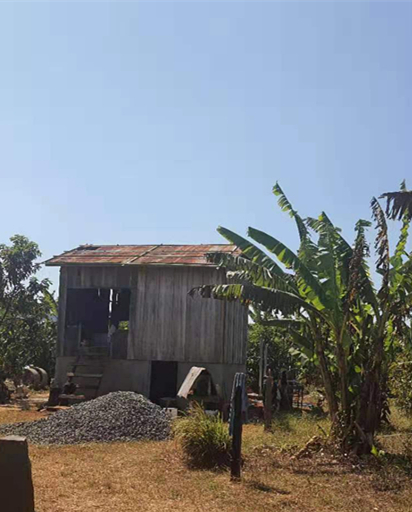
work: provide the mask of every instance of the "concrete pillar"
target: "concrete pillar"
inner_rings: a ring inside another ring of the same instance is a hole
[[[34,512],[34,493],[32,480],[31,465],[28,453],[28,445],[25,437],[13,436],[9,436],[0,439],[0,508],[1,512]]]

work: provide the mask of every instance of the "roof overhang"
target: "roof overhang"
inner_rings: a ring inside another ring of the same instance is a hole
[[[204,244],[200,245],[87,245],[83,245],[54,257],[45,262],[46,266],[142,266],[176,266],[209,267],[215,265],[207,260],[207,254],[216,252],[236,255],[240,255],[240,251],[235,245],[223,244]]]

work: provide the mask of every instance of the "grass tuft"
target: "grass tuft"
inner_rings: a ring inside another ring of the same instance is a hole
[[[208,416],[200,405],[194,403],[193,407],[185,417],[176,421],[174,427],[174,433],[176,437],[181,443],[184,452],[190,465],[194,467],[203,468],[215,468],[229,465],[230,461],[231,439],[228,432],[228,426],[218,417],[212,417]]]

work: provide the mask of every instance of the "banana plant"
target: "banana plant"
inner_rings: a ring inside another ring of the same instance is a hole
[[[400,239],[393,257],[389,256],[388,231],[384,212],[375,197],[371,205],[377,233],[375,247],[378,256],[377,271],[381,276],[379,291],[374,288],[367,263],[369,251],[365,233],[372,223],[362,220],[357,223],[355,243],[351,246],[324,212],[317,218],[303,219],[288,200],[280,186],[276,184],[273,191],[278,198],[278,204],[296,223],[300,241],[299,249],[296,254],[279,240],[255,228],[249,227],[247,239],[223,227],[218,227],[218,232],[241,250],[241,256],[216,253],[209,255],[209,260],[227,271],[228,285],[204,285],[191,291],[205,297],[228,300],[238,300],[272,316],[267,324],[287,327],[296,345],[302,350],[314,348],[322,377],[331,418],[337,431],[343,432],[344,440],[361,437],[364,445],[372,446],[371,437],[376,429],[382,401],[381,383],[385,365],[385,350],[390,332],[400,334],[411,308],[410,256],[405,251],[410,216],[405,214]],[[333,377],[337,373],[339,382]]]
[[[394,220],[395,219],[401,220],[405,215],[412,217],[412,191],[407,190],[405,183],[405,181],[403,181],[400,186],[400,191],[383,193],[380,197],[387,200],[386,209],[386,213],[389,218]]]

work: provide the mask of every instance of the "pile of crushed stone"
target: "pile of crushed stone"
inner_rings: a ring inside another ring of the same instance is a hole
[[[129,441],[140,440],[163,440],[169,437],[171,430],[171,420],[169,414],[159,406],[154,404],[142,395],[132,392],[114,392],[93,400],[72,406],[68,409],[59,411],[46,418],[36,421],[4,425],[0,425],[0,436],[9,435],[18,435],[26,437],[31,442],[37,444],[57,444],[62,445],[95,442]]]

